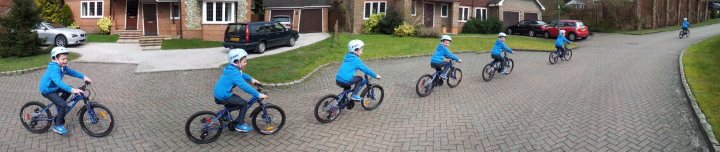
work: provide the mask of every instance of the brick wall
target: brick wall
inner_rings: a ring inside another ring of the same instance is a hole
[[[227,24],[214,24],[212,25],[208,24],[204,24],[202,30],[202,39],[208,41],[223,41],[224,33],[227,26]]]
[[[84,30],[88,33],[98,33],[99,31],[98,27],[97,26],[97,22],[100,18],[87,18],[81,17],[81,0],[66,0],[66,5],[70,6],[71,10],[72,10],[74,19],[76,22],[80,27],[80,29]],[[109,0],[103,0],[103,16],[109,16],[110,14],[110,5]]]

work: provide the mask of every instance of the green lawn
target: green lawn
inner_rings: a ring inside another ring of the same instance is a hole
[[[21,70],[36,67],[46,66],[49,62],[51,62],[49,54],[42,54],[33,56],[25,57],[18,57],[0,58],[0,72],[5,72],[10,71]],[[76,58],[80,57],[80,55],[76,53],[71,53],[70,56],[70,60],[76,59]]]
[[[172,39],[170,40],[164,40],[162,45],[161,48],[162,50],[179,49],[185,49],[204,48],[223,47],[222,42],[214,41],[204,41],[200,39]]]
[[[88,34],[87,41],[91,43],[95,42],[96,43],[113,43],[118,41],[119,37],[119,35],[111,35],[93,34]]]
[[[713,130],[716,137],[720,137],[720,84],[717,82],[720,82],[720,51],[716,48],[720,48],[720,36],[715,36],[715,37],[705,40],[690,47],[685,54],[683,60],[686,77],[693,93],[697,100],[700,107],[710,123],[714,128]]]
[[[256,58],[249,60],[247,72],[263,82],[270,83],[278,83],[287,82],[299,79],[306,75],[319,66],[326,63],[337,62],[341,62],[344,56],[347,52],[347,42],[353,39],[359,39],[364,41],[366,45],[363,57],[364,60],[376,58],[410,55],[418,55],[434,53],[439,42],[439,38],[396,37],[389,35],[362,35],[340,34],[339,43],[334,43],[332,37],[311,45],[299,48],[296,50],[282,53],[275,55]],[[453,42],[450,47],[453,52],[464,51],[487,52],[492,48],[496,38],[472,37],[453,37]],[[507,43],[512,49],[524,49],[554,51],[554,40],[538,38],[532,38],[524,36],[510,36]]]
[[[656,33],[670,31],[676,30],[680,30],[682,26],[679,25],[675,26],[665,27],[653,29],[636,30],[620,31],[616,31],[619,33],[627,34],[632,35],[640,35]],[[697,24],[693,24],[691,25],[690,30],[692,33],[692,28],[715,24],[720,23],[720,18],[715,18],[717,19],[709,19],[704,22],[699,23]]]

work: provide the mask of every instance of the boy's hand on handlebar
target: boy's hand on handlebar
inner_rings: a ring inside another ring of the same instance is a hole
[[[269,96],[266,95],[261,93],[259,97],[261,99],[269,99]]]
[[[92,80],[88,77],[87,76],[82,80],[84,80],[86,84],[91,84],[92,82]]]
[[[382,77],[379,75],[377,75],[376,79],[380,79]]]
[[[83,90],[73,88],[71,91],[73,94],[77,94],[84,93],[84,91],[81,91]]]
[[[260,85],[261,84],[258,80],[254,79],[252,81],[253,86],[254,85]]]

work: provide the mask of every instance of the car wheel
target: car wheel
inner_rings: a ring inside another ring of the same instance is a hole
[[[513,34],[511,29],[508,29],[507,32],[508,35],[512,35]]]
[[[255,52],[261,54],[265,52],[266,47],[265,42],[261,42],[256,49]]]
[[[290,36],[292,37],[289,39],[288,46],[290,46],[291,47],[295,45],[296,41],[295,37]]]
[[[544,38],[549,39],[550,37],[548,31],[545,31],[544,34]]]
[[[576,35],[573,33],[571,33],[568,38],[569,38],[570,41],[575,41],[576,39]]]
[[[532,29],[529,33],[530,38],[531,37],[535,37],[535,33]]]
[[[65,36],[61,35],[58,35],[55,39],[55,46],[59,46],[64,47],[67,45],[67,38],[66,40]]]

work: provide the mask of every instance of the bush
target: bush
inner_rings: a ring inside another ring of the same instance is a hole
[[[479,33],[486,34],[493,34],[501,32],[503,27],[503,23],[497,18],[496,17],[492,17],[487,20],[479,22],[479,26],[477,28],[479,32]]]
[[[79,29],[79,25],[75,22],[74,22],[68,26],[66,27],[68,28]]]
[[[74,21],[72,14],[72,11],[68,5],[63,5],[61,1],[55,0],[35,0],[35,1],[37,5],[36,6],[42,10],[40,16],[42,20],[53,23],[57,23],[63,25],[63,26],[67,26],[73,23]]]
[[[463,26],[462,31],[462,33],[479,33],[478,27],[481,21],[478,19],[472,18],[466,22],[465,23]]]
[[[99,28],[101,34],[110,34],[110,32],[112,25],[112,17],[107,16],[105,17],[104,17],[99,20],[98,19],[97,25]]]
[[[397,27],[404,22],[403,21],[398,14],[394,10],[390,9],[384,17],[379,22],[377,26],[378,29],[379,27],[379,32],[383,34],[393,34],[396,27]]]
[[[35,1],[25,0],[13,0],[12,10],[0,19],[0,45],[0,57],[11,57],[15,56],[19,57],[30,56],[39,54],[48,53],[44,50],[41,50],[39,46],[42,44],[41,39],[39,39],[37,33],[33,32],[34,29],[38,23],[42,21],[40,17],[41,10],[36,7]]]
[[[363,28],[364,33],[370,34],[371,33],[377,33],[378,31],[378,30],[377,26],[381,19],[384,18],[385,15],[382,13],[378,14],[371,15],[369,19],[365,21]]]
[[[58,23],[62,24],[64,26],[69,26],[73,24],[74,22],[72,11],[69,5],[65,5],[62,9],[59,14],[59,21]]]
[[[394,35],[401,37],[415,36],[417,32],[417,27],[413,25],[406,22],[404,22],[396,28],[394,30]]]
[[[418,37],[427,38],[436,38],[440,37],[440,32],[438,30],[431,28],[423,27],[422,29],[421,27],[417,34]]]

